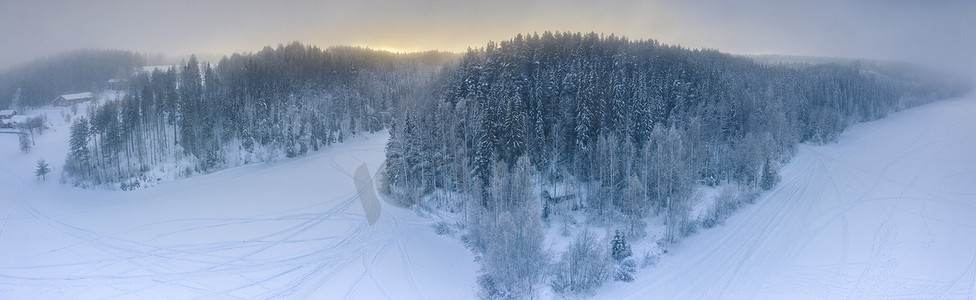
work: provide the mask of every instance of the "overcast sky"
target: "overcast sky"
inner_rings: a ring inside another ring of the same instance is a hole
[[[0,68],[42,56],[80,48],[104,48],[133,50],[152,54],[183,55],[192,53],[214,55],[256,51],[263,47],[297,40],[321,46],[352,45],[407,51],[436,49],[461,52],[469,47],[481,47],[489,40],[506,40],[518,33],[553,31],[580,31],[622,35],[634,39],[656,39],[661,42],[695,48],[705,47],[733,53],[752,54],[787,54],[891,59],[933,64],[976,75],[976,0],[819,0],[754,0],[738,1],[672,0],[650,1],[626,0],[494,0],[472,1],[448,0],[349,0],[303,1],[178,0],[174,1],[102,0],[72,1],[31,0],[0,0]]]

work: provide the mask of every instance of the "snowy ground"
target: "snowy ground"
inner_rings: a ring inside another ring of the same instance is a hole
[[[132,192],[75,189],[56,183],[66,149],[67,129],[58,107],[37,111],[46,114],[54,127],[37,137],[38,146],[28,155],[18,151],[16,134],[0,133],[0,298],[24,299],[77,298],[326,298],[465,299],[475,297],[477,266],[470,253],[453,237],[434,235],[430,222],[410,211],[384,204],[377,224],[367,223],[351,174],[364,162],[374,173],[382,160],[386,134],[368,135],[301,158],[230,169]],[[835,144],[820,146],[803,145],[791,163],[784,167],[782,184],[737,212],[723,224],[686,238],[656,265],[640,271],[634,283],[610,283],[598,291],[596,298],[616,299],[839,298],[976,298],[976,97],[945,101],[898,113],[883,120],[854,126]],[[33,178],[34,163],[43,157],[55,168],[46,182]]]
[[[451,237],[435,235],[430,222],[405,209],[384,205],[379,220],[370,227],[356,192],[352,174],[364,162],[374,174],[383,157],[386,133],[364,136],[302,158],[283,160],[273,163],[236,168],[131,192],[77,189],[59,184],[57,180],[67,147],[68,128],[59,115],[61,108],[46,108],[39,113],[46,112],[54,127],[37,137],[37,145],[29,155],[19,152],[16,134],[0,134],[0,298],[18,299],[207,298],[335,298],[457,299],[470,298],[476,291],[475,279],[477,267],[469,251]],[[35,161],[43,157],[55,168],[46,182],[33,177]]]
[[[894,114],[884,120],[856,125],[841,136],[838,143],[822,146],[803,145],[793,160],[782,171],[783,182],[750,205],[743,207],[722,225],[687,238],[656,266],[643,270],[632,284],[613,283],[598,291],[598,299],[741,299],[849,298],[976,299],[976,96],[967,99],[943,101]]]

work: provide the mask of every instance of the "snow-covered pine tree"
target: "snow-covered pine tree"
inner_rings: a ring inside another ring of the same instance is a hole
[[[43,180],[47,179],[46,178],[46,174],[47,174],[51,171],[48,164],[46,163],[44,159],[41,159],[37,161],[35,172],[35,176],[40,178]]]
[[[766,160],[764,164],[760,183],[760,187],[764,190],[768,190],[774,187],[779,181],[780,177],[777,166],[770,160]]]
[[[633,281],[636,270],[636,264],[632,258],[631,259],[632,254],[630,246],[626,241],[625,235],[618,230],[616,230],[613,238],[611,241],[611,256],[615,261],[614,280],[628,282]]]
[[[516,159],[522,156],[525,152],[527,136],[525,130],[525,123],[526,117],[525,106],[519,98],[515,97],[508,102],[508,106],[505,112],[504,122],[503,127],[505,128],[504,141],[504,148],[506,163],[513,165]]]
[[[29,153],[32,148],[32,144],[31,140],[26,133],[22,133],[20,134],[19,135],[19,148],[24,154]]]
[[[69,146],[69,152],[64,165],[64,170],[70,177],[74,178],[76,184],[82,181],[88,180],[91,173],[90,162],[91,153],[88,146],[89,140],[89,123],[85,117],[79,117],[72,125],[70,129]]]
[[[621,230],[616,230],[614,236],[611,241],[611,256],[618,262],[632,255],[632,252],[629,244],[627,244],[625,237],[620,231]]]
[[[200,116],[206,108],[201,106],[201,100],[203,89],[201,75],[198,62],[195,56],[193,54],[183,67],[179,74],[179,90],[178,107],[180,115],[178,119],[178,126],[180,130],[180,140],[185,154],[195,154],[199,153],[199,126],[210,126],[213,124],[199,124],[203,121]]]
[[[490,136],[489,130],[482,129],[479,134],[473,160],[472,176],[478,181],[478,186],[482,187],[483,200],[487,198],[487,189],[490,188],[490,181],[492,174],[494,157],[494,153],[492,143],[492,139]]]

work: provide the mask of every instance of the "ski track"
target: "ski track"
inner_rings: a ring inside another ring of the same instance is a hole
[[[472,298],[475,266],[469,254],[453,240],[455,254],[445,261],[434,242],[429,223],[402,209],[387,205],[376,225],[370,226],[359,208],[351,170],[363,163],[375,170],[382,164],[385,135],[369,135],[304,157],[226,170],[134,192],[85,191],[31,180],[31,171],[0,167],[0,185],[10,197],[0,198],[0,298],[124,298],[207,298],[230,299],[270,298],[389,299]],[[976,201],[976,156],[976,98],[949,100],[890,115],[887,119],[854,126],[842,135],[837,143],[820,146],[802,145],[793,160],[782,168],[783,182],[730,217],[724,225],[705,230],[682,241],[655,266],[641,271],[631,284],[612,283],[601,289],[595,298],[618,299],[889,298],[976,299]],[[467,278],[454,279],[455,273],[436,277],[431,269],[442,273],[458,265]],[[37,149],[42,149],[47,135],[41,135]],[[456,285],[461,285],[448,295],[442,290]]]
[[[341,298],[345,299],[404,298],[428,299],[432,296],[425,293],[432,281],[428,272],[419,280],[408,251],[417,251],[418,242],[404,243],[415,236],[434,236],[429,224],[404,208],[386,207],[377,224],[370,226],[358,205],[359,200],[350,171],[364,163],[374,169],[382,162],[386,134],[375,134],[346,142],[305,157],[231,169],[134,192],[85,191],[51,184],[53,197],[33,196],[21,175],[6,168],[0,168],[0,186],[12,186],[19,197],[0,198],[0,207],[16,210],[0,212],[0,254],[7,253],[19,259],[0,258],[0,298],[180,298],[250,299],[255,298]],[[71,203],[73,193],[101,195],[109,199],[88,206]],[[2,246],[7,240],[34,236],[37,245],[25,250]],[[473,284],[475,266],[469,254],[458,244],[463,253],[453,256],[467,259],[453,264],[465,266]],[[236,186],[242,190],[232,196],[222,195],[213,190]],[[262,190],[261,184],[289,196],[255,199],[273,194]],[[102,219],[119,214],[118,226]],[[223,199],[242,199],[241,203],[224,206]],[[281,206],[269,206],[262,201],[281,202]],[[310,177],[280,178],[295,173]],[[300,192],[287,193],[292,186]],[[163,210],[161,216],[153,210]]]
[[[819,146],[802,145],[790,163],[783,167],[781,183],[732,215],[724,224],[688,237],[662,258],[659,264],[639,272],[635,283],[611,283],[597,292],[597,299],[780,299],[811,298],[872,299],[877,298],[976,299],[976,218],[976,180],[976,96],[947,100],[892,114],[887,119],[855,125],[839,137],[838,143]]]

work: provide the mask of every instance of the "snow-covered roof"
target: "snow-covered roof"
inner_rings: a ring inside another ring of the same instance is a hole
[[[76,100],[80,99],[91,98],[93,97],[91,92],[82,92],[84,93],[79,93],[62,95],[60,96],[66,100]]]
[[[14,116],[9,119],[9,123],[14,124],[20,124],[25,123],[33,116],[18,115]]]
[[[121,83],[122,81],[121,79],[113,78],[114,79],[110,79],[109,78],[108,83]]]
[[[15,114],[15,111],[13,110],[0,110],[0,116],[11,116]]]

